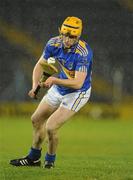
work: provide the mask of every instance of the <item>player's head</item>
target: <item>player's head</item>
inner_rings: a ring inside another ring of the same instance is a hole
[[[76,17],[72,17],[74,16],[70,17],[67,17],[64,21],[61,27],[60,33],[65,34],[69,34],[73,36],[80,37],[82,32],[82,20]]]
[[[64,45],[69,48],[69,46],[71,47],[75,42],[76,41],[78,40],[81,35],[82,31],[82,20],[76,17],[72,17],[74,16],[70,17],[67,17],[64,21],[61,27],[60,32],[61,36],[65,38],[66,36],[67,40],[69,37],[69,42],[68,40],[66,44],[64,41]]]

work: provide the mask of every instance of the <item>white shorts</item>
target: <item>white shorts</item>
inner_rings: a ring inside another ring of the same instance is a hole
[[[57,108],[60,106],[64,107],[68,109],[76,112],[78,111],[86,104],[90,97],[91,92],[91,88],[90,87],[87,91],[79,92],[75,92],[64,95],[64,96],[60,94],[55,86],[53,85],[48,91],[46,95],[43,97],[42,102],[44,102],[44,101],[54,107]]]

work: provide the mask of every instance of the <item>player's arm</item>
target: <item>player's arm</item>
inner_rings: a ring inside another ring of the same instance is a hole
[[[80,89],[82,87],[86,77],[87,73],[88,72],[84,72],[76,71],[75,73],[75,77],[71,79],[61,79],[53,77],[48,78],[45,82],[44,85],[47,87],[51,87],[52,84],[60,85],[71,88],[76,89]]]
[[[29,92],[28,95],[32,98],[36,97],[35,96],[35,93],[34,93],[39,83],[39,81],[41,77],[43,72],[43,67],[42,69],[41,62],[42,64],[45,60],[43,57],[42,55],[34,67],[32,75],[32,88]]]
[[[32,87],[34,90],[37,86],[41,77],[43,72],[43,67],[42,69],[41,62],[42,64],[45,60],[46,61],[43,57],[42,55],[36,64],[33,70],[32,79]]]

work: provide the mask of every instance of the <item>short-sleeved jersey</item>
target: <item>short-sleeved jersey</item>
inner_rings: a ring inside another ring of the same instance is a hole
[[[91,85],[91,79],[92,63],[93,53],[90,47],[85,41],[81,40],[77,41],[79,42],[77,43],[68,50],[66,52],[63,46],[62,40],[59,35],[58,37],[51,38],[46,45],[43,52],[43,57],[46,61],[49,57],[54,57],[62,66],[63,67],[61,71],[58,75],[59,78],[62,79],[67,79],[69,78],[67,74],[69,74],[70,77],[73,78],[75,74],[75,71],[78,71],[87,72],[87,75],[83,85],[79,90],[59,85],[56,85],[57,89],[60,93],[62,95],[63,95],[77,91],[85,91],[89,89]]]

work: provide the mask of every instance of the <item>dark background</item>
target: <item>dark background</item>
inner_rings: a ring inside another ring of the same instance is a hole
[[[132,81],[133,77],[133,58],[132,60],[133,52],[133,2],[129,0],[128,1],[110,0],[109,1],[105,0],[50,0],[49,1],[43,0],[1,0],[0,3],[0,101],[31,101],[27,95],[27,93],[31,87],[31,80],[33,67],[40,56],[46,43],[50,38],[58,35],[58,27],[60,27],[64,19],[68,16],[77,16],[83,20],[83,30],[82,39],[89,43],[94,52],[92,91],[91,101],[112,103],[113,102],[117,102],[132,101],[133,93],[133,85]]]

